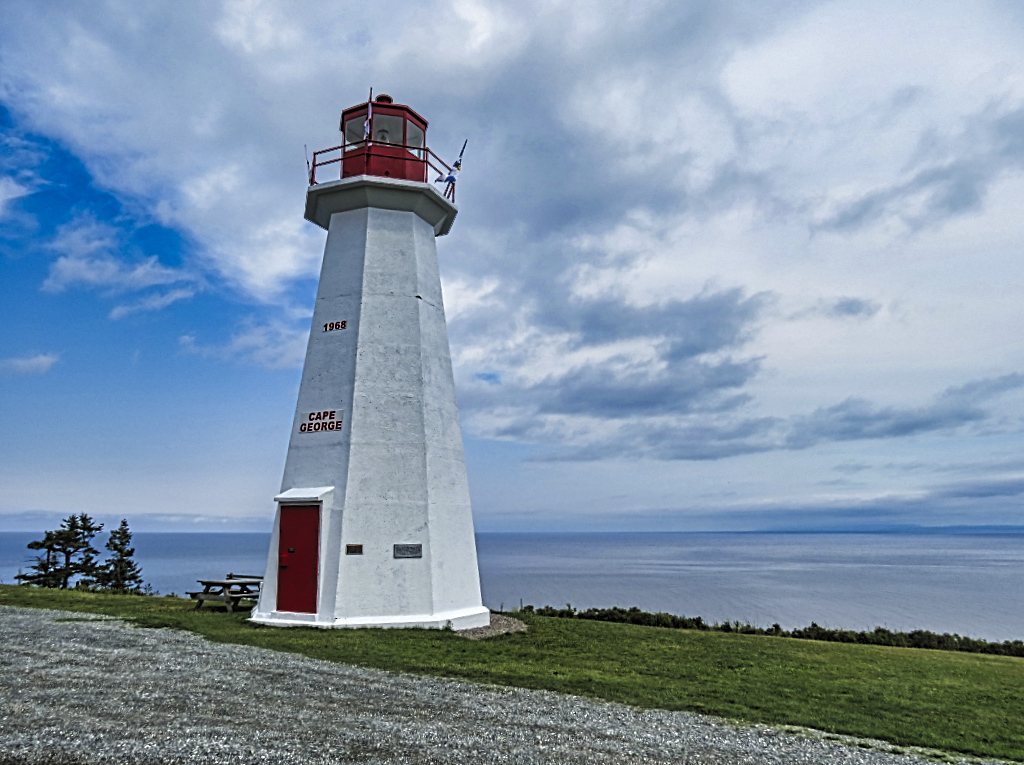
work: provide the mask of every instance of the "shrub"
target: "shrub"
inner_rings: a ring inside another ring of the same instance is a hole
[[[592,608],[580,611],[567,604],[563,610],[549,606],[535,607],[531,605],[521,606],[523,612],[558,618],[591,620],[679,629],[685,629],[754,635],[765,635],[786,638],[884,646],[906,647],[1024,657],[1024,640],[993,642],[947,634],[939,634],[924,630],[915,630],[908,633],[892,631],[882,627],[866,632],[825,628],[813,622],[807,627],[786,631],[777,622],[767,629],[744,623],[727,621],[709,625],[700,617],[686,617],[663,612],[653,613],[643,611],[636,607]]]

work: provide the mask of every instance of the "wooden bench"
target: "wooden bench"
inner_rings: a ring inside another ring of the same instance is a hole
[[[229,574],[227,579],[219,580],[196,580],[204,586],[204,590],[186,593],[193,599],[197,601],[196,607],[197,611],[205,601],[219,602],[224,604],[228,612],[232,612],[242,599],[257,600],[262,582],[262,577],[244,577],[234,574]]]

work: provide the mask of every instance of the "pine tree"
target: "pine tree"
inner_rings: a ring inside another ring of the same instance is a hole
[[[32,569],[37,573],[17,576],[23,583],[52,588],[67,589],[73,576],[83,576],[82,584],[88,586],[97,572],[96,558],[98,551],[91,546],[91,541],[102,528],[102,524],[95,524],[91,517],[84,513],[76,515],[71,515],[64,519],[60,528],[55,531],[46,531],[43,540],[29,542],[28,549],[45,550],[45,556],[38,556]]]
[[[88,588],[95,584],[95,580],[100,568],[97,559],[99,552],[92,546],[91,542],[98,532],[102,530],[104,524],[96,524],[91,517],[83,513],[77,516],[76,526],[78,553],[81,557],[71,563],[72,575],[82,577],[76,586]]]
[[[122,519],[119,527],[110,534],[106,547],[112,554],[98,570],[95,577],[97,585],[103,589],[122,594],[137,594],[142,591],[143,582],[140,569],[133,559],[135,549],[130,547],[132,536],[126,519]]]
[[[57,571],[57,564],[55,532],[46,531],[44,539],[30,542],[27,546],[31,550],[44,550],[46,554],[37,556],[31,568],[32,573],[24,574],[19,574],[15,577],[24,584],[53,588],[60,587],[60,577]]]

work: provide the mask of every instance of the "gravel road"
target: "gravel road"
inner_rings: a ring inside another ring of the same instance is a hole
[[[0,765],[11,763],[286,763],[293,765],[344,763],[680,763],[840,765],[908,765],[927,762],[918,757],[853,746],[811,734],[796,734],[759,726],[741,726],[693,714],[642,710],[552,693],[500,688],[363,669],[247,647],[214,644],[185,632],[133,628],[120,621],[78,614],[0,607]]]

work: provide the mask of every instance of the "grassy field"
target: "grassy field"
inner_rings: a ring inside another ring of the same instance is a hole
[[[0,604],[100,613],[124,617],[143,627],[170,627],[192,631],[212,640],[298,653],[314,658],[378,668],[576,694],[644,707],[694,711],[753,722],[805,726],[829,732],[887,740],[901,746],[916,746],[1024,761],[1024,658],[792,640],[771,637],[702,632],[520,615],[530,626],[530,631],[476,642],[440,631],[278,629],[248,624],[245,615],[192,609],[192,602],[175,598],[106,595],[0,586]]]

